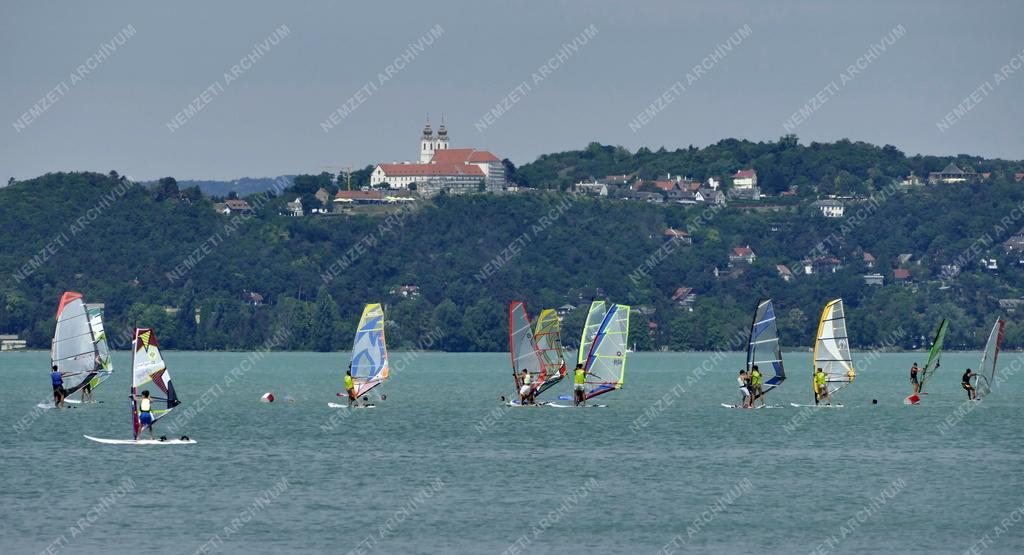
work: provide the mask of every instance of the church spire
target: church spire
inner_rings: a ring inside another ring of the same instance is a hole
[[[423,140],[431,140],[433,137],[433,132],[431,127],[429,117],[428,113],[425,126],[423,130]],[[442,126],[443,128],[443,123]]]

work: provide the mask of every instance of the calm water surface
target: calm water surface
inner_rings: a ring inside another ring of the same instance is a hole
[[[158,424],[158,433],[192,436],[198,445],[152,447],[99,445],[81,436],[130,437],[128,355],[115,354],[116,374],[95,393],[101,404],[63,411],[34,409],[49,396],[47,352],[0,354],[0,419],[6,432],[0,459],[0,553],[281,553],[648,553],[665,552],[736,553],[962,553],[972,546],[987,553],[1024,553],[1024,437],[1020,415],[1021,371],[960,419],[956,414],[965,397],[958,383],[964,367],[977,365],[978,353],[947,353],[920,407],[903,406],[909,365],[924,354],[887,354],[861,368],[856,383],[840,394],[845,409],[813,411],[788,406],[810,401],[809,353],[786,353],[790,379],[770,396],[785,409],[756,411],[723,409],[720,402],[738,402],[734,382],[743,354],[630,354],[625,388],[602,398],[608,409],[501,408],[496,396],[512,392],[506,354],[422,354],[400,363],[402,353],[392,353],[394,373],[376,410],[330,410],[348,354],[272,353],[232,380],[226,377],[246,359],[246,353],[164,352],[183,406]],[[1017,353],[1002,357],[1008,374],[1024,364]],[[272,405],[257,401],[266,390],[278,396]],[[567,382],[553,389],[556,396],[570,393]]]

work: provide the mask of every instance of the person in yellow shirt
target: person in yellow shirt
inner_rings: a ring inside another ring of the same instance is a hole
[[[814,376],[815,396],[815,404],[817,405],[821,400],[826,399],[829,405],[831,405],[831,398],[828,391],[827,376],[822,368],[818,368]]]
[[[757,365],[753,365],[750,375],[751,391],[751,397],[750,406],[754,407],[756,400],[760,398],[762,407],[767,406],[763,395],[762,384],[762,376]]]
[[[357,398],[356,391],[351,373],[351,363],[344,377],[344,385],[346,390],[348,394],[348,405],[351,407]]]
[[[574,370],[573,382],[574,396],[574,405],[578,406],[582,405],[586,406],[585,383],[586,375],[593,375],[590,373],[585,371],[582,364],[577,364]]]

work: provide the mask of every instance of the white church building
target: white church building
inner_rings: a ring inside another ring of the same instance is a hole
[[[428,119],[423,131],[418,161],[376,165],[369,180],[372,187],[379,187],[386,183],[393,188],[408,189],[414,182],[420,194],[431,195],[444,190],[457,193],[478,191],[482,181],[487,190],[501,190],[506,184],[504,167],[499,158],[490,152],[471,148],[449,148],[448,132],[443,120],[435,137]]]

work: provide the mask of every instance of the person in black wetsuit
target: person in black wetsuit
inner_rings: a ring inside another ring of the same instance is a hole
[[[971,383],[971,379],[975,374],[969,367],[965,372],[962,377],[962,386],[967,392],[968,400],[975,400],[977,396],[977,392]]]

